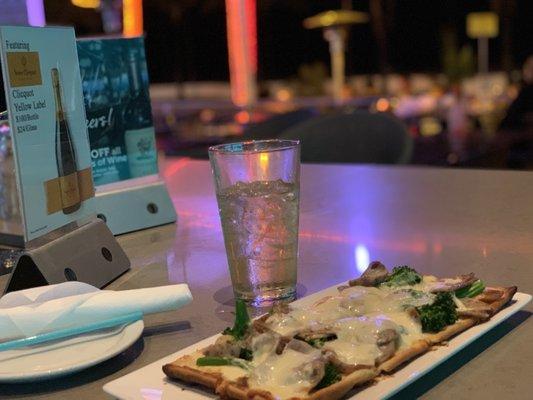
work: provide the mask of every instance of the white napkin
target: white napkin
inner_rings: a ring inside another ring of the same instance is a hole
[[[67,282],[61,284],[46,286],[9,293],[0,299],[0,342],[22,338],[53,331],[108,319],[139,311],[146,314],[174,310],[190,302],[193,299],[187,284],[180,284],[149,288],[119,291],[105,290],[100,290],[88,284],[80,282]]]

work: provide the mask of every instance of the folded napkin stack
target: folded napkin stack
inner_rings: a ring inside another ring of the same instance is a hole
[[[10,341],[63,329],[85,325],[137,312],[145,314],[174,310],[190,302],[192,298],[189,288],[186,284],[181,284],[121,291],[100,290],[90,285],[79,282],[68,282],[59,284],[24,290],[10,293],[0,298],[0,342]]]

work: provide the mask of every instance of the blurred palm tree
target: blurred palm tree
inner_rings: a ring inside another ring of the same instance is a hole
[[[383,5],[382,0],[369,0],[369,9],[371,17],[371,25],[376,40],[378,51],[378,63],[380,72],[384,73],[388,72],[387,49],[387,33],[385,25]]]
[[[454,27],[445,27],[441,29],[442,47],[442,61],[443,71],[451,82],[458,82],[465,78],[474,74],[475,68],[474,53],[471,45],[467,44],[458,49],[456,32]]]

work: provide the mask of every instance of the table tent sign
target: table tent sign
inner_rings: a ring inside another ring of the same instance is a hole
[[[96,188],[96,209],[100,218],[104,219],[113,233],[118,234],[176,221],[176,213],[164,183],[158,174],[157,152],[149,92],[149,83],[143,37],[134,38],[107,38],[81,39],[77,41],[77,46],[87,120],[93,177]]]
[[[81,280],[100,287],[128,269],[129,261],[105,223],[94,217],[97,212],[97,201],[93,184],[90,151],[74,30],[70,28],[40,28],[17,26],[1,26],[0,31],[0,51],[5,98],[13,148],[14,168],[25,251],[12,272],[7,291],[69,280]]]

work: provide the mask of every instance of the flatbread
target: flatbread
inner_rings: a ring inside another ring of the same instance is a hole
[[[380,365],[379,370],[383,372],[390,372],[397,368],[400,365],[418,356],[427,352],[430,347],[429,341],[425,340],[420,340],[413,343],[409,348],[396,352],[394,356]]]
[[[342,398],[353,388],[368,383],[376,382],[382,377],[398,368],[407,362],[429,351],[433,346],[442,344],[454,336],[483,321],[472,318],[459,318],[454,324],[437,333],[424,334],[423,338],[411,344],[409,348],[397,351],[392,358],[387,360],[375,368],[359,369],[342,377],[340,381],[303,397],[294,397],[289,400],[337,400]],[[209,389],[224,399],[247,400],[276,400],[270,392],[247,387],[246,379],[226,380],[221,373],[216,371],[216,367],[204,367],[200,369],[195,366],[196,359],[204,354],[200,351],[193,354],[184,356],[170,363],[163,366],[163,371],[169,378],[179,380],[188,383],[197,384]],[[494,287],[486,288],[484,292],[475,298],[489,305],[492,311],[491,316],[501,310],[512,298],[517,290],[517,286],[511,287]]]

